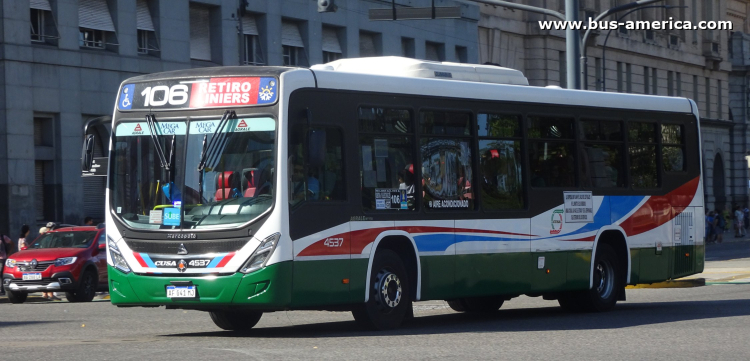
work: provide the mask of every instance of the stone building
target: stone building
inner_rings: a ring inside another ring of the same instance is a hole
[[[666,0],[652,7],[612,16],[609,20],[618,19],[639,21],[674,20],[687,20],[695,24],[703,20],[732,21],[733,31],[705,30],[631,30],[623,29],[594,31],[588,42],[588,90],[689,97],[694,99],[700,108],[705,198],[707,207],[714,208],[748,203],[748,164],[744,158],[747,150],[747,119],[749,58],[747,12],[748,1],[734,0]],[[481,5],[479,27],[479,60],[522,70],[532,85],[541,86],[553,85],[566,86],[565,33],[561,30],[541,30],[538,20],[557,20],[547,16],[497,6]],[[632,2],[631,0],[580,0],[580,18],[587,20],[612,7]],[[517,2],[564,12],[564,0],[522,0]]]
[[[390,1],[368,0],[338,0],[338,12],[319,14],[315,0],[250,0],[244,16],[238,19],[238,0],[3,0],[0,6],[0,232],[16,235],[23,223],[34,226],[47,221],[80,224],[85,215],[101,220],[104,214],[104,180],[100,178],[81,180],[80,155],[82,126],[87,119],[111,114],[120,81],[141,74],[195,67],[246,64],[306,66],[343,57],[399,55],[438,60],[477,62],[477,35],[478,7],[472,3],[461,4],[461,18],[430,21],[368,21],[368,8],[389,7]],[[398,0],[398,5],[429,6],[431,0]],[[97,153],[104,154],[107,141],[97,145]]]

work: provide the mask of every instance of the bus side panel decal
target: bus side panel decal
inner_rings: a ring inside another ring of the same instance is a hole
[[[671,208],[683,208],[689,206],[697,191],[700,179],[700,176],[696,178],[678,188],[664,196],[652,196],[635,212],[627,219],[619,225],[625,230],[627,236],[637,235],[648,231],[668,222],[676,216]]]

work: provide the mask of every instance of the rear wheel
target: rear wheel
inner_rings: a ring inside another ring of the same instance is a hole
[[[356,321],[365,328],[379,330],[386,330],[398,328],[402,323],[412,307],[412,302],[410,296],[410,287],[407,273],[402,260],[395,252],[385,249],[377,252],[373,262],[370,280],[368,280],[369,298],[367,302],[355,308],[352,312]]]
[[[74,292],[66,292],[66,299],[70,302],[88,302],[92,301],[94,297],[96,292],[97,282],[97,275],[91,270],[84,272],[79,281],[78,289]]]
[[[28,293],[22,292],[12,291],[8,290],[7,292],[7,296],[10,302],[14,304],[20,304],[25,302],[28,296]]]
[[[606,244],[602,244],[597,247],[594,263],[593,278],[593,287],[589,290],[567,293],[561,296],[558,301],[564,309],[571,311],[601,312],[610,310],[616,305],[618,297],[618,293],[622,291],[624,285],[622,272],[622,268],[618,261],[616,253],[612,247]]]
[[[262,312],[256,311],[211,311],[209,313],[212,320],[216,326],[224,330],[231,331],[247,331],[253,328],[258,323],[262,316]]]
[[[459,312],[476,313],[489,313],[498,311],[504,302],[504,299],[499,297],[474,297],[470,298],[465,298],[448,301],[448,305],[455,311]]]

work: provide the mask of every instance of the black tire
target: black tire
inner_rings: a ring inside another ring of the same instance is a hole
[[[8,290],[7,292],[7,296],[10,302],[14,304],[20,304],[25,302],[28,296],[28,293],[22,292],[12,291]]]
[[[589,290],[567,293],[562,295],[558,300],[561,306],[568,311],[579,312],[602,312],[610,310],[615,307],[617,302],[619,293],[623,291],[624,285],[623,269],[619,262],[616,253],[612,247],[606,244],[602,244],[598,246],[594,262],[593,287]]]
[[[66,292],[66,299],[70,302],[88,302],[92,301],[95,295],[98,282],[96,273],[90,270],[84,272],[80,279],[79,278],[78,289],[74,292]]]
[[[469,298],[465,298],[448,301],[449,306],[455,311],[459,312],[474,313],[489,313],[498,311],[504,303],[504,299],[499,297],[473,297]]]
[[[262,312],[258,311],[212,311],[208,313],[216,326],[224,330],[231,331],[247,331],[253,328],[258,323],[262,316]]]
[[[412,308],[412,301],[410,295],[410,285],[408,275],[402,259],[393,251],[386,249],[377,251],[373,262],[370,279],[368,281],[368,286],[370,290],[368,301],[352,310],[353,315],[358,324],[368,329],[379,330],[387,330],[399,328]]]

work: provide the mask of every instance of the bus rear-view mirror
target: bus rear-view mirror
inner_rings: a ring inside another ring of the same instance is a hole
[[[94,135],[89,134],[85,137],[82,148],[81,155],[81,166],[83,172],[88,172],[91,170],[93,163],[93,154],[95,139]]]

